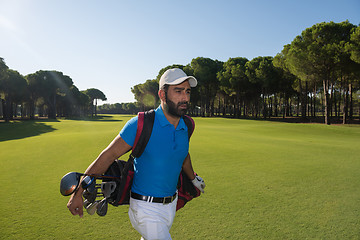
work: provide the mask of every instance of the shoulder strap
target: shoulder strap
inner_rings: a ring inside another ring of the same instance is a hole
[[[184,115],[183,119],[188,129],[188,139],[189,137],[189,140],[192,135],[194,131],[195,127],[195,123],[194,121],[190,116]]]
[[[135,157],[140,157],[144,150],[150,138],[152,130],[155,117],[155,113],[154,109],[146,112],[139,112],[138,115],[137,131],[134,143],[132,150],[132,156]]]

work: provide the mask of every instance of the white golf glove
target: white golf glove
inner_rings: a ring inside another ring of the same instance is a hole
[[[205,184],[204,180],[200,177],[199,176],[195,176],[195,179],[192,180],[193,185],[197,188],[203,193],[204,193]]]

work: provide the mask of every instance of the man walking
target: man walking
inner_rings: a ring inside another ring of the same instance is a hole
[[[169,232],[175,216],[177,199],[177,183],[181,168],[192,181],[195,187],[204,193],[205,183],[199,176],[195,177],[189,152],[189,143],[187,127],[182,117],[186,113],[190,99],[191,87],[196,87],[197,81],[193,76],[187,76],[181,69],[175,68],[166,71],[162,76],[159,83],[159,90],[158,94],[162,104],[155,111],[155,118],[152,133],[149,141],[142,155],[134,160],[134,175],[133,184],[131,190],[129,213],[130,220],[134,228],[142,235],[142,239],[172,239]],[[120,133],[88,168],[85,173],[88,174],[103,174],[114,160],[118,158],[132,148],[134,143],[137,129],[137,116],[128,121]],[[82,191],[81,186],[78,191],[72,195],[68,203],[68,208],[73,215],[78,215],[82,216],[83,212],[82,208],[83,202],[81,195]]]

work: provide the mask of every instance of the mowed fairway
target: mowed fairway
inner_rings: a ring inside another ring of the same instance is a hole
[[[179,211],[171,230],[172,238],[176,240],[197,239],[360,239],[360,126],[329,126],[313,124],[293,124],[262,121],[211,118],[195,118],[196,128],[191,141],[190,151],[195,171],[206,180],[205,194],[189,203]],[[140,235],[132,228],[127,215],[128,206],[110,207],[106,217],[92,216],[85,213],[82,219],[72,216],[65,206],[69,198],[60,195],[59,184],[61,177],[66,173],[72,171],[83,172],[88,166],[116,135],[131,116],[105,116],[97,121],[66,120],[35,122],[28,121],[8,124],[0,123],[0,164],[1,170],[0,239],[140,239]]]

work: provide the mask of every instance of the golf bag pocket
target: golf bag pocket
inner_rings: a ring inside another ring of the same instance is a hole
[[[200,190],[196,188],[188,177],[183,170],[182,170],[179,176],[178,184],[177,189],[178,187],[178,198],[176,210],[177,211],[183,207],[184,207],[186,203],[197,197],[201,194]]]
[[[132,184],[134,173],[133,163],[129,158],[129,161],[118,160],[114,161],[110,167],[105,172],[103,181],[107,182],[108,181],[116,181],[116,186],[115,190],[108,199],[110,204],[114,206],[124,205],[129,204],[130,198],[130,191]],[[113,179],[106,179],[106,176],[116,176],[115,180]]]

